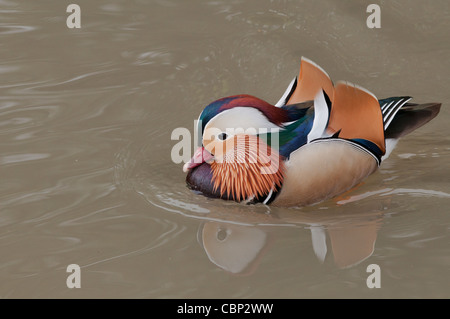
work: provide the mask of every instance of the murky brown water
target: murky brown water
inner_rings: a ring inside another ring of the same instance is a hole
[[[367,29],[366,1],[156,1],[74,0],[81,8],[81,29],[66,28],[66,6],[71,2],[0,0],[0,298],[104,297],[127,298],[201,298],[408,297],[449,297],[450,235],[449,133],[450,9],[448,0],[427,2],[416,0],[381,1],[381,29]],[[334,80],[345,79],[371,89],[379,98],[411,94],[416,102],[443,102],[442,111],[435,120],[403,139],[389,159],[364,184],[349,194],[311,207],[286,209],[261,206],[248,206],[200,197],[186,188],[181,164],[171,162],[171,131],[178,126],[193,130],[193,122],[206,104],[223,96],[247,93],[275,103],[297,72],[302,54],[320,64]],[[81,265],[81,289],[69,289],[66,285],[68,264]],[[381,268],[381,289],[368,289],[366,267],[375,263]]]

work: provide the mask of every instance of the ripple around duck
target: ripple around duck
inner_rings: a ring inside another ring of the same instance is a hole
[[[384,210],[384,199],[379,200],[381,195],[389,192],[393,189],[383,189],[376,191],[371,191],[337,203],[331,201],[304,208],[280,208],[261,205],[247,205],[215,199],[210,199],[194,193],[185,186],[185,174],[181,172],[181,167],[177,166],[179,173],[174,173],[174,164],[170,162],[159,160],[155,154],[148,153],[145,146],[133,141],[116,154],[116,161],[114,167],[115,183],[118,189],[134,192],[138,194],[150,205],[160,210],[190,218],[209,221],[217,221],[252,226],[297,227],[303,227],[316,223],[322,223],[331,224],[351,222],[356,225],[370,222]],[[150,146],[153,141],[146,141]]]
[[[193,218],[206,219],[210,218],[217,219],[217,215],[213,218],[210,212],[218,213],[219,210],[225,211],[229,208],[243,212],[249,210],[236,203],[229,203],[212,201],[202,196],[195,196],[194,201],[192,198],[192,192],[186,188],[183,176],[182,174],[181,180],[177,180],[179,176],[174,174],[166,175],[166,172],[173,171],[173,165],[171,162],[165,165],[164,167],[157,163],[150,167],[147,155],[143,151],[145,148],[137,143],[130,143],[116,155],[115,172],[115,183],[119,189],[135,192],[144,198],[146,202],[155,207],[171,213],[175,213]],[[258,210],[267,211],[267,208],[260,208]]]
[[[445,192],[433,190],[423,189],[417,189],[397,188],[399,189],[394,189],[390,191],[383,194],[383,196],[386,196],[394,194],[405,195],[410,195],[416,197],[416,196],[434,198],[432,197],[441,198],[450,198],[450,194]]]
[[[364,199],[373,197],[377,197],[381,198],[385,196],[396,195],[407,195],[415,197],[426,197],[433,198],[431,197],[442,198],[450,198],[450,194],[440,191],[425,189],[416,189],[398,188],[394,189],[390,188],[385,188],[387,189],[382,189],[373,191],[369,191],[362,194],[356,194],[348,197],[348,198],[337,201],[337,204],[342,205],[353,202],[359,201]]]

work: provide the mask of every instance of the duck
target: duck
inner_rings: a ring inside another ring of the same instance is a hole
[[[336,197],[356,187],[377,170],[390,154],[400,139],[433,119],[440,111],[441,103],[416,104],[410,102],[411,96],[399,96],[379,99],[370,91],[358,85],[345,81],[333,82],[323,68],[308,58],[302,56],[298,76],[294,77],[277,103],[273,104],[251,95],[241,94],[221,98],[209,104],[201,111],[196,125],[198,145],[191,159],[183,165],[183,171],[187,173],[186,184],[193,191],[204,196],[248,204],[261,204],[287,207],[313,205]]]

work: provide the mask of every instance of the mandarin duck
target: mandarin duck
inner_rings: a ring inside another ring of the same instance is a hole
[[[398,139],[418,128],[436,116],[440,109],[441,103],[411,104],[408,96],[392,97],[378,100],[374,94],[357,85],[341,81],[334,84],[326,72],[314,62],[302,57],[299,75],[293,79],[279,101],[274,105],[253,96],[243,94],[222,98],[211,103],[202,110],[197,123],[199,146],[191,160],[184,165],[183,170],[188,173],[186,179],[188,187],[207,196],[248,203],[272,204],[278,206],[302,206],[314,204],[334,197],[355,187],[375,171],[394,148]]]

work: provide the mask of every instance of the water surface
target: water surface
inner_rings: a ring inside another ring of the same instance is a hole
[[[0,298],[313,298],[318,297],[361,298],[449,298],[450,234],[449,106],[450,40],[450,10],[448,0],[428,2],[413,0],[381,1],[381,29],[367,29],[367,3],[359,1],[143,1],[76,1],[81,8],[81,30],[66,27],[66,2],[0,0]],[[335,199],[306,208],[278,208],[261,205],[249,206],[209,199],[192,193],[186,186],[182,165],[173,163],[169,154],[176,141],[171,140],[171,131],[180,126],[192,131],[198,114],[207,103],[224,96],[247,93],[275,103],[298,70],[302,55],[320,64],[335,81],[344,79],[368,88],[380,98],[397,95],[412,95],[415,102],[443,102],[441,112],[435,120],[404,138],[379,170],[355,190]],[[66,283],[68,264],[81,265],[81,289],[68,289]],[[381,271],[381,289],[369,289],[366,284],[369,264],[379,264]]]

